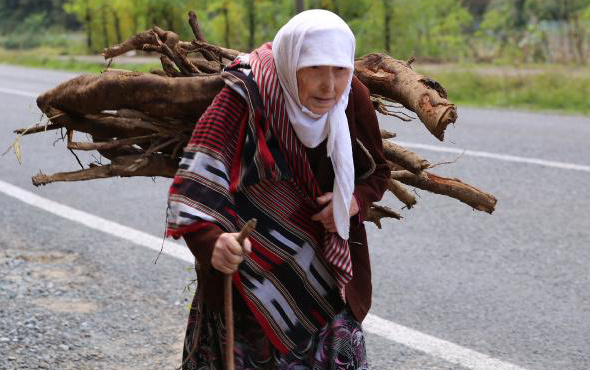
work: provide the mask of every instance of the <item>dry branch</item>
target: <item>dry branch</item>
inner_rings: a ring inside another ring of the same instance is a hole
[[[408,209],[412,209],[412,206],[416,204],[416,198],[411,192],[404,188],[402,184],[398,180],[390,179],[386,188],[393,193],[401,202],[405,204]]]
[[[80,181],[113,177],[153,176],[174,177],[178,166],[178,161],[159,155],[153,154],[148,157],[140,155],[121,157],[115,158],[110,164],[99,166],[93,166],[89,168],[77,171],[56,173],[50,175],[40,174],[33,176],[32,181],[34,186],[45,185],[53,182],[74,181]]]
[[[190,25],[194,35],[197,40],[202,42],[206,42],[204,35],[200,29],[200,27],[195,12],[191,10],[191,11],[188,12],[189,20],[189,25]]]
[[[112,140],[101,142],[77,142],[69,141],[66,148],[73,150],[81,150],[85,151],[96,150],[109,150],[117,148],[124,146],[127,146],[149,142],[160,137],[156,134],[152,134],[148,135],[123,139],[116,140]]]
[[[103,51],[103,55],[105,59],[113,58],[120,55],[132,50],[137,50],[144,51],[144,45],[157,45],[156,35],[151,31],[153,30],[149,30],[137,34],[130,38],[124,42],[105,49]]]
[[[399,169],[401,170],[392,171],[391,178],[399,181],[407,185],[412,186],[434,193],[448,196],[456,199],[480,211],[483,211],[491,214],[494,211],[497,200],[493,195],[484,192],[468,184],[464,183],[460,179],[442,177],[425,171],[419,176],[407,170]]]
[[[370,208],[366,217],[366,221],[373,222],[380,229],[382,228],[381,219],[386,218],[394,218],[400,220],[402,219],[402,216],[388,207],[381,206],[373,204]]]
[[[387,140],[383,140],[383,152],[386,159],[414,173],[418,173],[430,166],[430,163],[416,154],[394,143]]]
[[[385,140],[387,139],[394,138],[396,137],[396,133],[394,133],[384,129],[380,129],[381,138]]]
[[[22,135],[23,136],[32,134],[42,132],[63,128],[63,126],[58,124],[52,123],[45,125],[37,125],[29,128],[25,128],[14,130],[13,132],[18,135]]]

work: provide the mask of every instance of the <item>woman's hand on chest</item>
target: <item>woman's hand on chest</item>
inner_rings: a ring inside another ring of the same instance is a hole
[[[328,192],[321,196],[316,199],[319,205],[324,207],[321,211],[312,216],[312,220],[321,222],[325,229],[330,232],[336,232],[336,229],[333,212],[333,205],[332,201],[333,197],[333,192]],[[350,218],[355,215],[359,212],[359,206],[355,196],[352,196],[350,208],[349,213]]]

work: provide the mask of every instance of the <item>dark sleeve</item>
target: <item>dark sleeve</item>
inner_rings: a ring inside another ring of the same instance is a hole
[[[200,222],[198,226],[192,231],[183,235],[185,242],[197,261],[204,271],[209,271],[211,268],[211,259],[215,243],[217,239],[223,232],[221,228],[215,224],[210,222]]]
[[[211,258],[216,240],[223,231],[220,227],[213,223],[207,222],[200,222],[198,228],[194,228],[193,231],[183,234],[183,237],[188,247],[196,259],[199,270],[197,274],[199,280],[198,285],[203,291],[203,298],[209,310],[217,312],[221,312],[223,307],[223,291],[223,274],[211,266]]]
[[[385,192],[390,176],[390,170],[383,153],[383,146],[377,117],[371,101],[368,88],[365,86],[355,77],[352,82],[352,87],[354,103],[354,114],[356,137],[370,154],[375,165],[374,171],[368,177],[357,180],[353,194],[356,198],[359,204],[360,209],[357,222],[364,222],[371,204],[380,200]]]

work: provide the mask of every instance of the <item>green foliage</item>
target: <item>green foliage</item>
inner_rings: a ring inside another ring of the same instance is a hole
[[[451,72],[432,71],[423,70],[419,72],[432,76],[446,88],[449,97],[455,104],[485,107],[505,107],[522,108],[532,110],[557,111],[575,113],[590,114],[590,106],[587,102],[587,98],[590,93],[590,69],[579,70],[574,74],[570,71],[564,70],[528,71],[518,73],[518,69],[511,69],[504,72],[492,69],[487,71],[476,67],[466,70],[458,65],[447,69]]]
[[[27,51],[16,52],[0,50],[0,64],[4,63],[23,66],[52,69],[91,73],[99,73],[104,71],[105,67],[104,63],[98,63],[82,61],[77,60],[73,57],[61,57],[56,54],[56,49],[44,48],[40,48]],[[160,67],[159,63],[147,64],[131,64],[117,63],[116,61],[111,64],[111,68],[118,68],[143,72],[148,72],[152,69]]]
[[[576,14],[586,8],[590,7],[590,0],[563,0],[559,1],[553,0],[527,0],[527,9],[538,18],[542,20],[561,20],[568,21]]]
[[[22,26],[25,21],[33,15],[43,15],[43,19],[41,25],[45,28],[51,27],[57,25],[62,29],[66,28],[71,30],[75,30],[80,26],[73,17],[68,16],[63,10],[63,5],[67,0],[0,0],[0,34],[13,33]]]
[[[246,51],[274,38],[277,31],[295,12],[296,3],[302,3],[305,9],[319,7],[335,11],[349,23],[357,38],[357,56],[389,50],[394,57],[404,59],[415,56],[422,60],[445,61],[475,60],[514,61],[522,62],[552,60],[552,55],[559,53],[548,50],[549,40],[558,38],[560,32],[568,37],[573,61],[580,62],[590,58],[590,0],[299,0],[69,0],[0,0],[0,31],[12,30],[2,38],[6,48],[28,48],[49,43],[55,46],[67,44],[71,41],[63,37],[48,37],[49,34],[59,35],[62,31],[48,29],[49,25],[59,24],[61,29],[79,26],[88,52],[99,53],[104,48],[120,42],[137,33],[156,25],[176,32],[184,40],[193,38],[187,19],[187,10],[195,10],[207,40],[218,45]]]
[[[445,60],[456,60],[466,55],[467,49],[466,45],[467,35],[462,31],[470,26],[473,19],[469,11],[456,0],[391,0],[392,22],[391,26],[392,34],[392,54],[397,58],[407,58],[414,56],[425,58],[435,58]],[[383,51],[383,32],[385,19],[383,1],[364,1],[365,10],[361,11],[362,17],[348,22],[357,36],[357,47],[360,55],[376,51]]]

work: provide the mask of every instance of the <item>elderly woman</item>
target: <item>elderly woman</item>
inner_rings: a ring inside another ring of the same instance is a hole
[[[224,369],[225,330],[222,309],[223,274],[232,274],[234,291],[235,363],[237,369],[367,369],[364,339],[360,324],[368,312],[371,301],[370,263],[363,220],[370,204],[382,198],[390,172],[383,156],[377,120],[366,87],[353,76],[355,39],[350,29],[340,17],[326,10],[310,10],[297,15],[281,28],[273,41],[236,60],[223,74],[226,85],[197,123],[170,191],[168,236],[183,237],[197,260],[198,290],[191,309],[185,343],[183,367],[187,369]],[[259,220],[256,229],[244,243],[244,249],[236,242],[237,232],[251,217]]]

